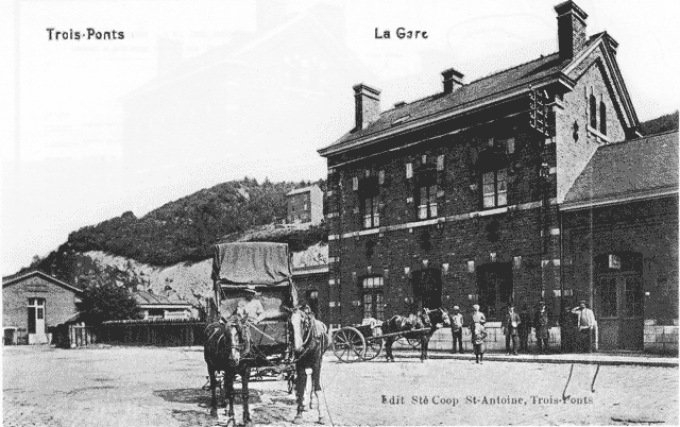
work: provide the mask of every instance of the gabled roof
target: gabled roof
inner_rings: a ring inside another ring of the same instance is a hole
[[[524,95],[534,88],[543,86],[553,82],[560,82],[571,89],[579,75],[577,66],[587,58],[600,46],[603,53],[607,76],[612,83],[616,100],[620,103],[624,119],[628,127],[635,128],[639,123],[619,69],[614,54],[617,44],[605,31],[591,36],[580,52],[573,58],[562,59],[557,52],[476,80],[459,88],[448,94],[440,93],[382,112],[377,120],[363,129],[354,129],[332,144],[317,151],[323,156],[339,153],[368,143],[427,126],[432,123],[475,111],[505,100]]]
[[[187,307],[191,307],[191,304],[184,302],[175,302],[171,301],[168,297],[147,292],[143,291],[139,291],[134,293],[134,297],[138,304],[143,307],[154,306],[168,306]]]
[[[351,147],[356,141],[394,129],[395,131],[407,128],[410,124],[468,107],[480,106],[486,102],[494,100],[517,89],[528,89],[532,86],[558,76],[562,68],[571,61],[560,59],[558,52],[508,69],[504,70],[477,80],[462,86],[449,94],[440,93],[382,112],[379,118],[364,129],[349,132],[337,141],[329,146],[319,150],[321,155]]]
[[[562,209],[567,210],[586,208],[596,205],[613,204],[678,193],[678,132],[674,131],[647,137],[601,146],[594,154],[567,194]]]
[[[22,274],[6,276],[2,278],[3,288],[23,281],[31,277],[38,276],[46,280],[70,290],[81,294],[83,290],[75,286],[66,283],[60,280],[41,271],[37,270],[22,273]]]

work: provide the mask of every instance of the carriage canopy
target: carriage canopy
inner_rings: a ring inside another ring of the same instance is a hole
[[[297,304],[297,294],[292,282],[292,273],[288,245],[283,243],[255,242],[241,242],[239,243],[228,243],[215,245],[212,276],[216,289],[230,289],[235,291],[250,286],[254,286],[264,294],[282,290],[279,288],[284,288],[290,303]]]

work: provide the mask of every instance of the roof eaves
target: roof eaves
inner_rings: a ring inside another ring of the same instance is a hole
[[[3,288],[10,285],[35,275],[40,275],[45,279],[54,282],[54,283],[72,290],[79,293],[83,293],[83,290],[72,285],[70,285],[62,281],[39,270],[34,270],[21,275],[4,280],[6,279],[3,276]],[[5,277],[10,277],[9,275]]]
[[[334,143],[316,151],[322,156],[326,156],[340,153],[368,143],[373,143],[405,132],[414,130],[420,127],[434,123],[440,120],[447,120],[466,113],[468,114],[487,107],[494,102],[507,101],[530,91],[532,87],[539,87],[549,83],[557,81],[561,83],[569,82],[570,79],[565,80],[561,71],[557,71],[535,82],[527,82],[513,86],[503,91],[491,94],[486,97],[476,99],[466,103],[457,105],[447,110],[441,110],[426,116],[371,134],[359,136],[353,139],[349,139],[340,143]]]

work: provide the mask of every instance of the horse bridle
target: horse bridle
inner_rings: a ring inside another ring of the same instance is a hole
[[[303,336],[303,341],[302,345],[303,349],[302,353],[296,357],[294,355],[294,351],[290,353],[294,356],[290,363],[296,362],[301,359],[307,354],[311,347],[308,345],[312,337],[312,329],[316,327],[313,323],[311,318],[303,311],[297,308],[302,314],[303,320],[303,328],[307,326],[307,331],[306,336]]]

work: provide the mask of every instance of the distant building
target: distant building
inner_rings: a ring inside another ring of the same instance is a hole
[[[21,275],[3,277],[3,325],[4,339],[6,343],[20,343],[37,344],[50,342],[49,328],[64,322],[78,313],[76,305],[82,296],[82,290],[40,271],[32,271]]]
[[[308,223],[317,224],[321,222],[323,218],[323,193],[317,184],[309,187],[293,190],[286,195],[287,199],[287,223]]]
[[[139,291],[134,294],[135,299],[142,310],[145,320],[160,320],[183,319],[191,319],[191,304],[184,302],[173,302],[167,297],[143,291]]]

